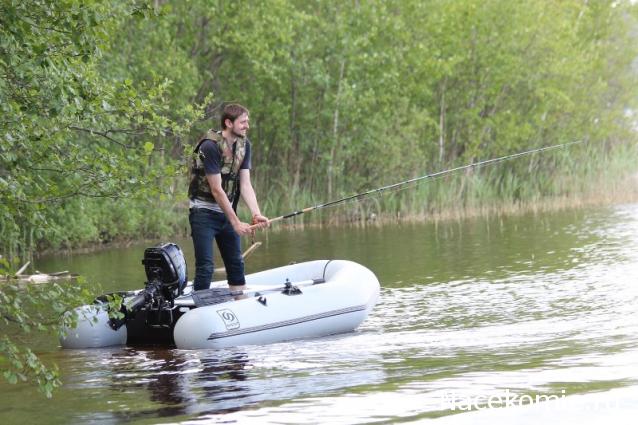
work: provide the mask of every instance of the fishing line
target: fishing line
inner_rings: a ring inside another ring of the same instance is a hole
[[[476,162],[424,175],[363,192],[321,204],[319,204],[286,214],[269,220],[270,223],[294,217],[309,212],[320,209],[332,207],[343,204],[359,201],[364,198],[371,195],[377,195],[383,192],[405,190],[412,184],[417,185],[420,181],[428,179],[436,179],[463,170],[473,168],[478,168],[536,153],[567,147],[577,144],[584,143],[584,141],[576,141],[533,149],[513,154],[490,159]],[[259,227],[256,224],[254,228]]]

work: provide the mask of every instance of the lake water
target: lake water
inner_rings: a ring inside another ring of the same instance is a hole
[[[319,423],[342,424],[415,422],[508,424],[515,423],[629,423],[638,411],[638,204],[553,213],[430,224],[401,224],[363,227],[265,231],[256,237],[264,243],[247,261],[248,272],[311,259],[350,259],[373,269],[381,283],[381,300],[369,318],[356,332],[324,338],[219,350],[142,349],[130,347],[84,350],[61,350],[53,336],[37,342],[44,360],[58,364],[65,384],[46,400],[32,386],[0,384],[0,424],[232,423],[247,424],[275,423],[280,424]],[[141,261],[145,244],[122,249],[44,259],[37,266],[46,271],[70,270],[102,284],[106,290],[142,288],[145,278]],[[190,240],[175,241],[183,247],[192,276],[193,255]]]

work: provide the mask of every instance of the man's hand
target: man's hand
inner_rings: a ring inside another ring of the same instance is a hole
[[[266,227],[270,225],[269,219],[266,217],[260,214],[254,214],[252,218],[252,228],[261,228]]]
[[[233,224],[233,228],[235,231],[239,236],[244,236],[252,234],[254,230],[253,229],[249,224],[241,222],[242,221],[237,221],[237,222]]]

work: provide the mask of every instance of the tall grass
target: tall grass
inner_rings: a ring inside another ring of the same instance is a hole
[[[471,216],[498,214],[511,214],[528,211],[543,211],[617,202],[638,201],[638,148],[634,145],[623,145],[612,150],[590,149],[583,154],[572,155],[568,152],[555,156],[540,169],[531,161],[517,159],[510,163],[499,163],[483,168],[460,172],[436,179],[423,180],[417,184],[404,185],[397,190],[371,195],[359,201],[346,203],[311,214],[306,214],[295,219],[294,224],[333,224],[381,222],[401,220],[425,220],[458,219]],[[262,201],[264,211],[272,217],[332,200],[321,200],[303,189],[296,192],[294,199],[286,192],[278,192]],[[342,192],[336,198],[355,194]]]
[[[634,145],[624,145],[608,151],[600,150],[577,156],[567,154],[553,157],[549,167],[545,161],[543,170],[535,168],[534,161],[516,160],[461,172],[400,187],[396,190],[377,193],[358,200],[322,209],[281,222],[273,226],[273,230],[293,226],[358,225],[382,224],[400,221],[457,220],[465,217],[514,214],[531,211],[536,212],[592,205],[634,201],[638,201],[638,148]],[[74,249],[80,247],[97,246],[112,242],[146,239],[167,239],[187,236],[189,232],[185,177],[176,182],[173,196],[151,199],[77,199],[65,205],[49,223],[51,238],[40,242],[40,250]],[[264,188],[256,185],[256,190],[262,211],[271,218],[354,194],[354,191],[335,194],[335,199],[322,199],[315,193],[302,187],[292,191],[285,187]],[[251,215],[243,205],[239,209],[240,218],[249,221]],[[441,170],[424,170],[425,173]]]

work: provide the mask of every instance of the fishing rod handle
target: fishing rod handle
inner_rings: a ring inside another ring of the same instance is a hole
[[[258,223],[250,226],[249,229],[252,231],[265,227],[264,225],[263,227],[263,223]],[[278,221],[284,218],[283,216],[282,216],[271,219],[269,219],[267,223],[269,225],[273,222]]]
[[[309,207],[284,215],[273,218],[268,220],[268,225],[272,224],[271,223],[294,217],[314,210],[319,208],[324,205],[317,205],[315,206]],[[260,224],[255,224],[250,226],[250,230],[255,230],[261,228]]]

